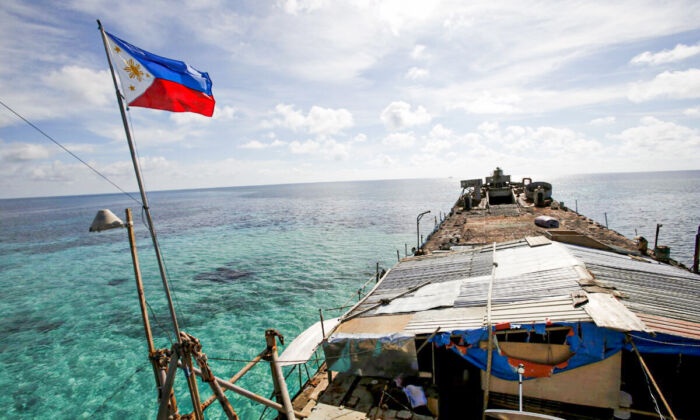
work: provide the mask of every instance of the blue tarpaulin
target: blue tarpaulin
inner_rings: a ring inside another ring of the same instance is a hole
[[[509,380],[518,380],[518,375],[516,370],[519,363],[525,364],[526,372],[524,376],[528,378],[547,376],[601,361],[623,349],[632,350],[631,344],[627,343],[625,333],[599,327],[589,321],[585,323],[573,323],[539,324],[522,326],[534,333],[542,334],[546,327],[559,326],[567,326],[571,329],[565,341],[573,355],[566,361],[557,365],[544,365],[515,359],[501,353],[495,344],[492,357],[492,374],[500,379]],[[480,369],[486,370],[488,351],[479,347],[479,342],[488,340],[488,329],[484,327],[479,329],[454,331],[436,334],[430,341],[441,347],[447,347]],[[630,335],[641,353],[700,355],[700,341],[662,334],[652,335],[635,332]],[[457,342],[452,341],[454,336],[460,337]]]

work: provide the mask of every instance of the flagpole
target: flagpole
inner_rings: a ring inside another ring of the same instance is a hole
[[[165,268],[154,227],[139,165],[131,133],[127,119],[125,108],[121,93],[118,86],[117,81],[108,47],[107,37],[99,19],[97,21],[99,30],[100,30],[115,89],[124,128],[141,196],[142,201],[142,205],[146,215],[147,223],[154,247],[160,273],[167,300],[176,338],[179,344],[181,342],[180,331],[175,310],[171,296],[166,274]]]

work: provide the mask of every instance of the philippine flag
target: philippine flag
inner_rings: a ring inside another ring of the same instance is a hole
[[[176,112],[192,112],[211,117],[213,113],[215,102],[212,93],[212,82],[207,73],[198,71],[182,61],[174,60],[153,54],[130,44],[111,34],[107,33],[109,52],[115,69],[119,76],[124,97],[128,106],[144,107]]]

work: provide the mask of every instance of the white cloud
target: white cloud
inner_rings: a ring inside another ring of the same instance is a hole
[[[80,103],[101,106],[109,104],[116,100],[114,93],[113,83],[107,70],[96,71],[91,69],[78,66],[71,65],[65,66],[58,70],[53,71],[42,78],[43,82],[51,88],[61,91],[68,96],[66,103]]]
[[[683,99],[696,98],[700,97],[700,69],[693,68],[685,71],[676,71],[672,72],[666,71],[656,76],[653,80],[645,82],[640,82],[632,84],[628,93],[628,98],[634,102],[643,102],[662,97],[674,99]]]
[[[428,77],[429,76],[429,72],[427,69],[415,67],[413,67],[409,69],[409,70],[404,77],[410,80],[415,80],[424,79]]]
[[[622,141],[624,150],[632,154],[637,153],[642,149],[648,153],[649,151],[662,153],[658,156],[697,156],[698,151],[700,151],[700,130],[687,127],[671,122],[663,121],[651,116],[641,118],[639,126],[629,128],[616,135],[612,135],[609,137]]]
[[[367,137],[365,134],[361,133],[357,135],[351,140],[351,143],[362,143],[366,142],[367,138]]]
[[[338,142],[332,139],[322,139],[312,140],[310,139],[303,142],[295,141],[289,143],[289,149],[293,154],[316,155],[326,159],[341,160],[346,159],[349,155],[349,146],[346,144]]]
[[[508,93],[494,94],[489,91],[484,91],[472,96],[458,102],[452,105],[452,108],[460,108],[469,113],[478,114],[512,114],[522,112],[518,105],[523,99],[518,95],[513,93]]]
[[[239,148],[247,149],[251,149],[255,150],[262,149],[269,147],[269,145],[268,145],[256,140],[253,140],[239,146]]]
[[[29,143],[10,143],[0,142],[0,160],[8,162],[23,162],[48,158],[52,153],[52,151],[42,145]]]
[[[396,159],[393,158],[385,154],[379,154],[374,158],[369,161],[369,164],[374,166],[385,167],[391,167],[396,165],[397,163]]]
[[[589,125],[596,126],[600,126],[609,125],[615,123],[616,119],[614,116],[609,116],[607,117],[602,117],[593,119],[589,121]]]
[[[392,133],[386,136],[382,141],[383,144],[389,146],[399,148],[407,148],[412,146],[415,144],[416,140],[415,136],[413,132],[409,132],[407,133]]]
[[[226,105],[225,106],[217,105],[211,118],[200,114],[187,112],[173,113],[170,115],[170,119],[179,125],[185,125],[195,123],[209,123],[212,121],[226,121],[233,120],[237,112],[236,108]]]
[[[689,108],[684,110],[683,113],[684,115],[694,117],[700,117],[700,106],[692,108]]]
[[[678,44],[671,50],[663,50],[659,52],[653,53],[650,51],[646,51],[634,57],[630,62],[633,64],[648,64],[655,65],[680,61],[691,57],[700,54],[700,44],[690,46],[682,44]]]
[[[293,15],[297,15],[299,13],[307,13],[319,9],[325,5],[327,1],[321,0],[286,0],[278,2],[282,9],[286,12]]]
[[[382,112],[380,117],[386,128],[390,130],[400,130],[408,127],[425,124],[431,122],[431,117],[424,107],[418,106],[413,112],[411,109],[411,105],[402,101],[395,101],[388,105]]]
[[[296,110],[293,105],[278,104],[275,108],[275,112],[282,118],[276,118],[269,122],[272,126],[280,126],[288,128],[296,132],[300,131],[312,134],[317,134],[322,136],[336,134],[347,128],[352,127],[354,123],[352,115],[347,109],[342,108],[338,109],[324,108],[317,106],[312,106],[307,115],[304,115],[302,111]]]
[[[413,49],[411,53],[411,57],[414,59],[418,59],[425,58],[425,51],[426,47],[425,45],[417,44]]]
[[[237,147],[244,149],[259,150],[269,148],[279,147],[287,144],[287,143],[278,139],[276,139],[270,143],[264,143],[257,140],[252,140],[246,143]]]

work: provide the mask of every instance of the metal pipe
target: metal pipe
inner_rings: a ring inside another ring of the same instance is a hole
[[[181,364],[178,360],[180,356],[179,344],[176,343],[173,347],[173,351],[168,367],[166,378],[162,390],[162,395],[157,416],[157,420],[166,420],[169,414],[168,405],[169,399],[164,397],[165,395],[169,395],[172,390],[177,366]]]
[[[175,310],[168,283],[165,267],[154,227],[146,193],[135,149],[126,114],[125,106],[119,89],[110,54],[108,44],[107,37],[99,19],[97,21],[102,38],[116,94],[129,149],[135,174],[141,197],[141,204],[146,216],[149,232],[153,243],[161,278],[168,303],[176,339],[181,344],[180,331]],[[195,379],[190,376],[187,379],[193,405],[195,408],[195,416],[196,420],[203,420],[197,409],[200,405],[198,391]]]
[[[419,225],[420,221],[424,215],[430,213],[430,210],[426,211],[425,211],[419,214],[416,219],[417,230],[416,235],[417,233],[417,244],[416,249],[417,251],[420,247],[420,234]]]
[[[522,390],[523,380],[524,366],[523,364],[519,364],[518,368],[519,384],[519,411],[523,412],[523,394]]]
[[[656,250],[656,249],[658,245],[658,240],[660,228],[664,225],[657,223],[656,228],[655,240],[654,247],[655,252]]]
[[[607,214],[605,211],[604,215],[605,219],[606,228],[608,228],[608,223]]]
[[[400,253],[398,249],[396,250],[397,254],[397,262],[400,262]]]
[[[175,309],[172,301],[168,284],[165,269],[151,216],[147,198],[140,169],[126,115],[124,103],[117,82],[108,46],[107,36],[99,20],[97,20],[98,26],[101,33],[106,54],[114,86],[129,148],[135,173],[141,196],[143,209],[144,209],[147,217],[149,231],[153,242],[157,260],[162,280],[169,306],[170,313],[175,331],[176,339],[181,342]]]
[[[700,226],[698,226],[698,233],[696,234],[695,243],[695,247],[693,263],[693,272],[697,274],[699,270],[700,248]]]
[[[322,337],[325,341],[325,335],[324,320],[322,311],[324,310],[320,309],[319,308],[319,312],[321,327],[322,333]]]
[[[492,271],[488,289],[487,306],[487,318],[488,340],[487,366],[483,405],[483,409],[482,420],[485,420],[486,416],[485,410],[488,408],[488,404],[490,387],[490,380],[492,364],[493,342],[494,338],[493,335],[491,315],[491,309],[493,285],[498,264],[496,261],[496,244],[494,241],[492,250],[493,254],[492,261]]]

